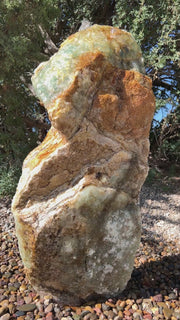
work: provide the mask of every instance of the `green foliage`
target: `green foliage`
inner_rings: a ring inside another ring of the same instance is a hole
[[[145,62],[146,72],[152,79],[157,102],[157,110],[166,105],[167,102],[176,105],[177,103],[177,95],[179,101],[179,94],[176,92],[180,90],[180,84],[178,80],[179,74],[179,59],[180,55],[179,48],[180,28],[179,23],[180,9],[179,0],[170,0],[160,1],[150,0],[132,1],[118,0],[116,3],[116,13],[113,18],[113,24],[122,28],[126,29],[132,33],[141,46]]]
[[[146,179],[146,183],[150,185],[156,180],[160,178],[161,176],[160,172],[156,171],[158,170],[154,168],[150,168],[148,174],[147,178]]]
[[[90,1],[84,0],[0,0],[0,7],[0,137],[0,166],[4,168],[4,163],[8,164],[5,168],[10,168],[10,173],[4,169],[0,172],[3,177],[3,181],[9,181],[15,176],[13,163],[18,162],[20,166],[27,153],[37,145],[44,137],[49,127],[49,122],[46,112],[33,95],[31,83],[31,76],[33,71],[39,63],[46,60],[56,52],[57,48],[66,37],[77,31],[84,17],[93,23],[113,25],[130,31],[141,46],[145,60],[146,71],[152,79],[154,92],[156,96],[157,106],[157,111],[166,107],[167,103],[172,106],[172,113],[161,122],[154,122],[151,131],[152,150],[157,158],[165,157],[169,161],[179,161],[179,142],[178,133],[180,84],[179,77],[180,33],[179,21],[180,11],[179,0],[166,0],[162,1],[148,0],[94,0]],[[5,184],[0,185],[7,190]]]
[[[180,95],[179,67],[180,49],[180,27],[179,23],[180,9],[179,0],[167,0],[163,1],[147,0],[134,1],[128,0],[116,0],[115,13],[113,17],[113,24],[130,31],[141,46],[145,62],[146,72],[152,78],[153,88],[156,98],[156,113],[160,110],[171,108],[171,112],[160,122],[154,120],[150,136],[153,156],[157,161],[178,162],[180,159],[180,150],[179,137],[180,127],[179,105]]]
[[[49,126],[49,122],[45,110],[37,101],[33,95],[31,83],[31,76],[33,71],[38,65],[41,62],[48,59],[58,49],[55,45],[59,45],[69,35],[77,31],[81,23],[81,20],[85,17],[93,21],[97,19],[96,23],[103,23],[108,22],[109,13],[111,9],[111,3],[105,0],[88,2],[83,0],[78,1],[40,0],[34,0],[30,1],[24,0],[2,0],[0,3],[0,58],[1,62],[0,79],[0,121],[1,125],[0,148],[2,154],[6,160],[10,163],[15,159],[19,159],[22,161],[29,151],[35,147],[44,137]],[[101,14],[97,13],[101,10]]]
[[[18,181],[21,173],[20,167],[19,163],[17,166],[13,166],[9,168],[5,165],[1,165],[0,168],[0,198],[4,197],[5,196],[13,196],[15,192],[17,184]]]

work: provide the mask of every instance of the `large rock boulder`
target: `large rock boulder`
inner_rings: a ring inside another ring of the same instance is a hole
[[[27,156],[24,162],[22,174],[12,206],[21,256],[28,276],[33,286],[40,292],[51,292],[63,304],[77,304],[95,295],[114,296],[124,289],[131,275],[135,254],[140,242],[141,220],[137,203],[139,192],[147,174],[148,168],[147,160],[149,149],[148,137],[155,104],[150,79],[143,74],[143,62],[140,49],[129,33],[112,27],[95,25],[69,37],[61,46],[59,51],[49,61],[42,64],[35,70],[32,80],[36,94],[47,109],[52,126],[43,142]]]

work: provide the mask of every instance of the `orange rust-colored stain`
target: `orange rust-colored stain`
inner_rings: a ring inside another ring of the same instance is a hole
[[[151,80],[146,77],[141,75],[137,73],[134,74],[134,79],[132,76],[132,72],[128,74],[131,78],[131,81],[125,77],[123,82],[124,86],[124,94],[128,96],[128,101],[127,108],[129,116],[127,120],[128,127],[136,131],[136,129],[142,130],[144,127],[143,132],[144,136],[149,136],[149,127],[151,122],[154,111],[155,105],[155,101],[154,96],[152,90],[148,90],[151,86]],[[147,122],[149,125],[146,127]]]
[[[53,128],[51,128],[47,134],[46,138],[44,140],[41,144],[40,146],[39,146],[29,154],[28,159],[29,160],[27,166],[32,170],[37,166],[39,165],[41,161],[46,159],[52,153],[57,149],[64,144],[65,140],[65,139],[58,131]]]
[[[83,69],[88,66],[93,67],[93,63],[94,61],[97,65],[101,60],[104,60],[103,54],[100,52],[89,52],[82,54],[79,58],[78,63],[76,67],[77,70]]]
[[[119,70],[111,68],[111,72],[108,71],[112,86],[108,88],[103,85],[98,92],[94,100],[93,107],[91,112],[90,119],[96,123],[102,130],[106,130],[113,133],[120,132],[126,135],[132,134],[135,136],[139,137],[143,135],[148,137],[149,133],[150,125],[154,111],[155,105],[155,101],[153,93],[151,89],[151,80],[147,77],[137,72],[126,70]],[[103,82],[107,83],[106,78]]]
[[[116,118],[119,112],[119,101],[118,96],[110,94],[99,94],[94,102],[94,108],[100,109],[101,116],[103,125],[107,130],[111,131],[116,120]]]

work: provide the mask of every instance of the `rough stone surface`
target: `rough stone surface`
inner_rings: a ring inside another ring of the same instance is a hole
[[[139,192],[147,174],[148,169],[147,160],[149,149],[148,135],[154,110],[154,99],[149,78],[142,74],[143,64],[140,49],[129,33],[112,27],[94,25],[69,37],[62,45],[59,51],[47,62],[40,65],[36,70],[32,80],[36,94],[47,109],[52,126],[42,144],[32,151],[24,161],[22,174],[12,206],[15,219],[20,252],[25,266],[26,272],[33,286],[40,292],[50,292],[64,304],[77,304],[96,295],[115,296],[124,289],[131,275],[135,254],[140,242],[141,220],[137,204]]]

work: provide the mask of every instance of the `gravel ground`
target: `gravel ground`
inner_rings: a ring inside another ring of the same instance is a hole
[[[114,320],[129,319],[135,320],[152,319],[156,320],[165,319],[176,320],[180,319],[180,225],[178,225],[178,217],[180,210],[180,194],[178,194],[177,182],[169,189],[168,184],[162,185],[153,184],[144,186],[141,193],[140,203],[142,215],[142,237],[140,247],[136,255],[134,268],[131,279],[128,284],[124,292],[116,299],[110,299],[106,301],[93,301],[80,307],[67,306],[62,308],[55,303],[51,296],[45,296],[42,300],[32,288],[25,276],[22,262],[19,255],[16,236],[15,237],[14,221],[10,209],[10,200],[0,200],[0,232],[1,236],[0,269],[0,320],[18,319],[19,320],[54,320],[58,319],[67,320],[91,320],[102,319]]]
[[[168,241],[172,240],[180,244],[180,180],[178,179],[176,184],[169,185],[169,183],[165,184],[155,185],[151,188],[148,186],[143,186],[141,193],[140,203],[142,216],[143,220],[143,232],[148,233],[149,237],[159,236],[162,240]]]

